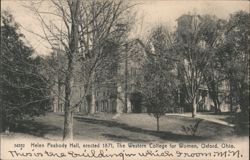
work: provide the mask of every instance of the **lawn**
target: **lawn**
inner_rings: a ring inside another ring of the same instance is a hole
[[[232,127],[204,120],[199,125],[196,136],[192,136],[188,135],[182,130],[182,126],[194,125],[197,120],[186,116],[170,115],[161,117],[160,122],[160,132],[156,132],[156,121],[153,116],[146,114],[123,114],[113,119],[111,118],[115,115],[107,114],[99,114],[94,117],[88,116],[76,115],[74,121],[74,139],[89,140],[98,140],[103,141],[108,140],[126,142],[124,141],[139,142],[154,142],[152,141],[162,142],[194,141],[221,140],[234,137]],[[52,113],[48,113],[44,116],[37,117],[33,120],[24,120],[20,122],[22,126],[16,129],[14,134],[13,132],[11,137],[18,135],[22,135],[46,139],[55,140],[61,140],[63,128],[63,115]]]

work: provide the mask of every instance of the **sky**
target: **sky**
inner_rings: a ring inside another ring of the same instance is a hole
[[[183,14],[187,13],[208,14],[216,15],[219,18],[228,19],[231,14],[237,11],[242,10],[249,12],[250,8],[250,2],[246,0],[236,0],[238,1],[230,0],[225,1],[217,0],[206,1],[204,0],[150,0],[128,0],[132,3],[136,3],[139,4],[134,7],[137,13],[137,24],[132,31],[133,37],[141,37],[147,35],[151,28],[157,25],[162,24],[167,26],[171,29],[174,29],[176,25],[176,19]],[[9,9],[14,16],[16,21],[21,25],[21,32],[25,35],[28,42],[36,50],[38,54],[48,54],[49,50],[44,46],[48,45],[38,37],[33,34],[26,31],[27,30],[31,30],[36,32],[41,33],[40,25],[31,11],[30,11],[22,5],[26,4],[28,0],[1,0],[1,9]],[[48,5],[45,4],[44,8],[48,8]],[[23,26],[26,30],[22,28]]]

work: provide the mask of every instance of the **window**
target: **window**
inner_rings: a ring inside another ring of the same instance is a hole
[[[105,101],[104,105],[105,103],[105,108],[104,108],[107,113],[108,109],[108,101]]]
[[[104,111],[104,104],[105,106],[104,101],[102,101],[102,105],[101,108],[102,106],[101,111]]]
[[[96,103],[96,111],[100,111],[99,104],[97,100]]]
[[[131,68],[131,75],[132,77],[136,76],[136,68],[132,67]]]

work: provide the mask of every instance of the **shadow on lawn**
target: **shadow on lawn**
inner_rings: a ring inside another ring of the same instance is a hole
[[[226,122],[229,124],[235,124],[234,119],[236,118],[232,116],[228,116],[230,117],[220,118],[218,119]]]
[[[119,128],[133,132],[139,133],[146,134],[158,137],[164,140],[168,140],[179,141],[202,141],[212,139],[211,137],[207,137],[195,136],[185,135],[177,134],[170,132],[159,131],[159,132],[152,130],[148,130],[136,127],[130,126],[126,124],[120,123],[114,121],[102,120],[93,119],[80,117],[77,117],[76,119],[81,122],[96,124],[108,127],[114,127]],[[132,139],[128,137],[109,134],[103,134],[103,136],[111,140],[120,141],[136,141],[147,142],[147,141],[140,139]]]
[[[56,126],[45,124],[41,124],[43,123],[36,122],[32,120],[21,120],[17,126],[18,127],[13,128],[13,131],[16,132],[28,134],[39,137],[45,138],[44,136],[49,133],[50,134],[57,134],[63,131],[62,130],[62,129]]]

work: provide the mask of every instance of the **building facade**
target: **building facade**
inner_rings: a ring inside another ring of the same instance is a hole
[[[76,109],[77,112],[84,113],[99,113],[103,112],[108,113],[127,113],[134,112],[138,113],[142,112],[146,112],[146,108],[142,104],[143,98],[140,92],[140,87],[142,80],[142,67],[147,59],[147,55],[141,45],[137,43],[133,43],[129,50],[125,46],[119,53],[119,59],[113,64],[108,67],[102,69],[100,76],[95,76],[97,77],[85,97],[83,97],[84,91],[84,85],[80,78],[75,78],[73,82],[72,94],[72,102],[82,101]],[[197,112],[214,111],[214,103],[212,98],[209,93],[208,88],[204,85],[199,88],[199,95],[197,101]],[[230,111],[229,86],[228,81],[224,81],[219,84],[219,91],[218,96],[220,104],[219,108],[221,112],[226,112]],[[54,89],[59,91],[54,96],[53,112],[64,112],[64,102],[61,97],[64,95],[64,87],[56,84]],[[184,91],[180,89],[178,93],[176,100],[178,103],[178,108],[181,107],[185,111],[191,111],[190,107],[185,100],[185,95]],[[169,112],[175,112],[175,109],[170,109]],[[138,98],[141,102],[138,104]]]

